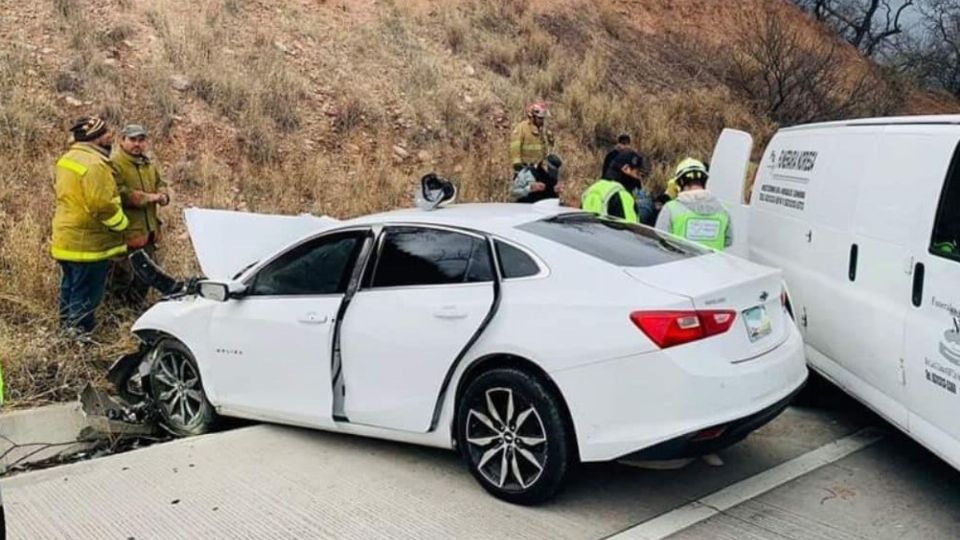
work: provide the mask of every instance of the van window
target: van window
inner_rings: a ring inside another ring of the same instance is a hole
[[[940,200],[931,242],[930,252],[934,255],[954,260],[960,262],[960,145],[957,146],[945,182]]]

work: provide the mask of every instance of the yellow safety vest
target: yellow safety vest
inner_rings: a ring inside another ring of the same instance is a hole
[[[690,210],[681,203],[675,200],[668,202],[665,206],[670,212],[672,234],[722,252],[725,248],[726,233],[729,226],[729,215],[725,212],[719,212],[712,214],[698,214]]]
[[[639,223],[639,219],[636,211],[634,197],[618,182],[602,179],[587,188],[583,195],[581,208],[586,211],[609,217],[607,210],[609,203],[615,195],[619,198],[624,211],[624,220],[633,223]]]

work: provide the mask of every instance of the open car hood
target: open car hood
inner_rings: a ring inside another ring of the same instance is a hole
[[[338,220],[325,216],[319,217],[307,214],[294,216],[261,214],[220,210],[191,208],[184,211],[189,234],[200,266],[205,276],[210,279],[227,280],[249,265],[306,236],[329,229],[339,224]]]

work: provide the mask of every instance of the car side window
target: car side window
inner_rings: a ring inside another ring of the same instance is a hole
[[[529,277],[539,273],[540,269],[536,262],[528,255],[521,250],[511,245],[496,240],[495,245],[499,262],[501,274],[504,279]]]
[[[363,232],[352,232],[323,237],[306,242],[287,251],[258,272],[250,290],[250,295],[318,295],[343,293],[346,289],[351,269],[364,236]]]
[[[436,285],[483,282],[494,280],[487,242],[480,238],[451,231],[421,227],[391,227],[386,230],[372,283],[373,287]]]
[[[930,252],[934,255],[960,262],[960,145],[957,146],[942,192],[931,241]]]

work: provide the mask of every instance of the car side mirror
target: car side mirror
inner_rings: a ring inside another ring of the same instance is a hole
[[[198,285],[198,293],[200,297],[218,302],[225,302],[231,298],[235,298],[241,296],[245,291],[245,286],[239,282],[229,282],[201,281]]]

